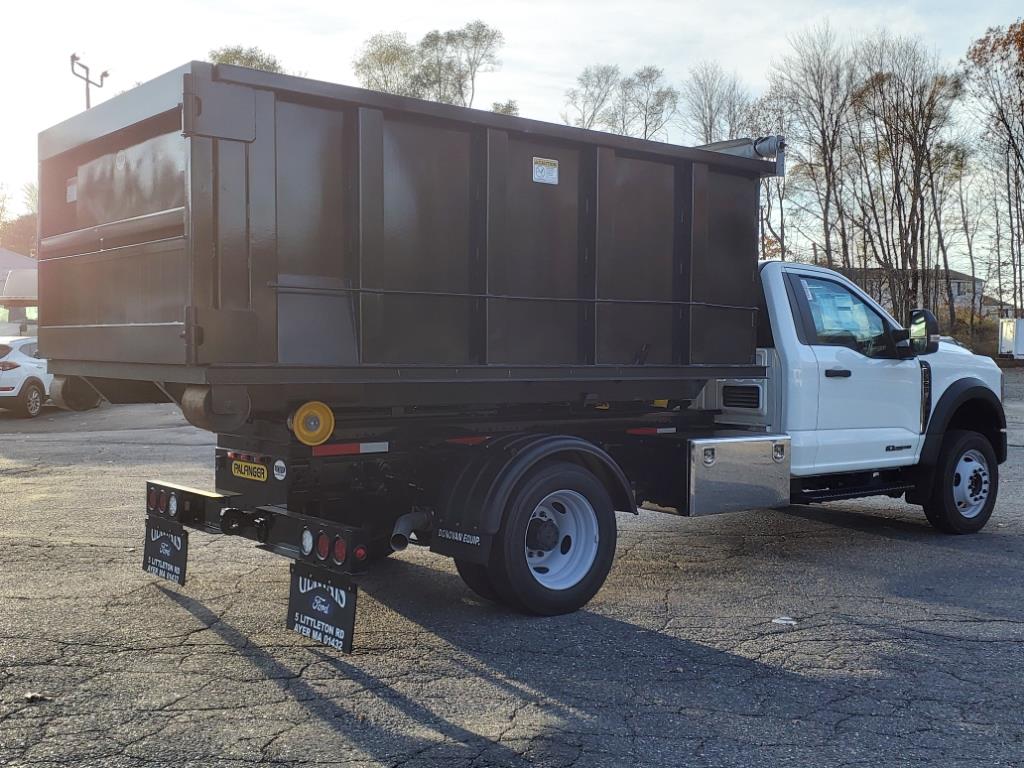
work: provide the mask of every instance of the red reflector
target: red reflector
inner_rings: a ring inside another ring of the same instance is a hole
[[[641,428],[631,428],[626,430],[627,434],[638,435],[647,435],[670,434],[674,433],[677,431],[675,427],[645,427]]]
[[[316,551],[317,557],[321,560],[326,560],[330,554],[331,548],[331,543],[330,538],[325,532],[320,532],[317,537],[316,544]]]
[[[385,440],[380,442],[343,443],[325,444],[312,447],[312,454],[319,457],[326,456],[359,455],[364,454],[388,453],[391,445]]]
[[[360,561],[364,561],[368,555],[368,551],[366,546],[359,544],[354,549],[354,556],[356,560]]]
[[[332,554],[332,558],[335,563],[340,565],[345,561],[347,553],[347,544],[344,538],[339,537],[334,540]]]

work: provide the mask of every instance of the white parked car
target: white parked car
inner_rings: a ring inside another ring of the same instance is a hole
[[[0,337],[0,407],[16,411],[23,417],[32,418],[40,415],[44,403],[48,397],[53,376],[48,373],[46,361],[38,357],[38,345],[36,337]]]

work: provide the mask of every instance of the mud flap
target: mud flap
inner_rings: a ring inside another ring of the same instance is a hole
[[[356,612],[357,587],[347,577],[300,562],[293,562],[291,566],[291,581],[288,606],[287,627],[306,637],[346,653],[351,653]]]

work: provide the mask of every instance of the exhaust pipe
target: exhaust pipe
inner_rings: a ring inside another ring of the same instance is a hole
[[[404,551],[409,545],[409,537],[413,530],[427,528],[430,523],[430,516],[425,510],[415,509],[399,517],[395,523],[390,541],[393,551]]]

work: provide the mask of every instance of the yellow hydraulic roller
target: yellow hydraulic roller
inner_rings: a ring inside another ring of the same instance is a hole
[[[327,441],[333,433],[335,426],[335,419],[331,408],[322,402],[318,401],[309,401],[300,406],[292,415],[289,421],[289,426],[299,441],[308,446],[317,446]]]

